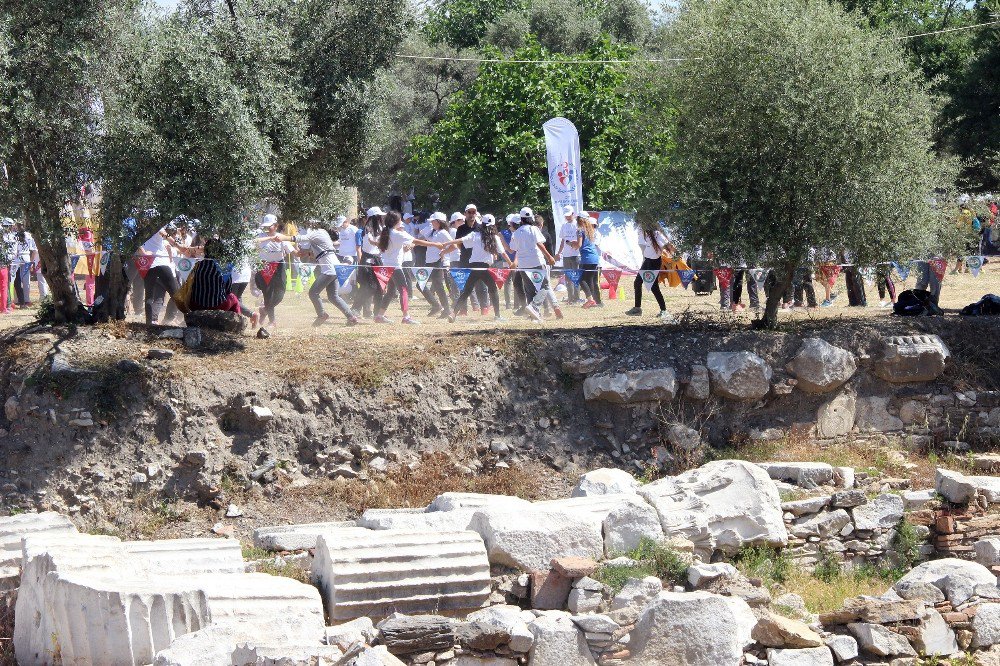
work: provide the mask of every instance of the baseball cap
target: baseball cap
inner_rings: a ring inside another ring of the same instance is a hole
[[[432,214],[430,218],[432,220],[443,222],[447,222],[448,219],[445,213],[438,211]]]
[[[404,221],[410,220],[414,217],[412,213],[404,213],[402,217]]]
[[[519,222],[520,218],[517,213],[512,213],[507,215],[505,219],[508,224],[514,224]]]
[[[376,206],[369,208],[366,212],[366,217],[374,217],[386,215],[385,211],[383,211],[380,207]]]
[[[523,218],[534,219],[534,214],[531,208],[525,207],[520,210],[519,217]]]
[[[465,217],[462,212],[454,212],[450,218],[450,222],[455,223],[453,222],[460,221],[464,221]]]
[[[575,214],[575,209],[571,206],[568,205],[563,207],[563,213],[564,217],[567,216],[571,216]]]
[[[477,211],[478,210],[476,205],[471,203],[468,203],[464,209],[465,212],[473,211]]]
[[[335,222],[338,226],[342,224],[346,221],[347,221],[347,217],[343,215],[341,215],[337,217]]]
[[[491,214],[487,214],[482,217],[482,222],[484,226],[496,226],[496,221],[495,216]]]
[[[263,218],[260,227],[263,229],[265,229],[278,224],[278,220],[276,216],[272,214],[266,214]]]

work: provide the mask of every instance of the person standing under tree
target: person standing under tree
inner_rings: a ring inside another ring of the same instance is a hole
[[[559,242],[556,254],[557,261],[561,257],[563,269],[574,270],[580,268],[580,252],[578,242],[578,238],[580,231],[576,219],[576,211],[570,206],[565,206],[562,211],[564,219],[558,231]],[[571,280],[567,278],[566,282],[567,294],[567,303],[572,305],[584,302],[580,298],[580,288]]]
[[[641,304],[643,287],[642,272],[651,270],[660,271],[663,253],[669,240],[662,230],[656,224],[639,229],[639,245],[643,254],[643,260],[639,271],[634,281],[634,307],[624,314],[632,316],[641,316],[642,312]],[[660,289],[659,280],[653,280],[651,290],[660,310],[656,318],[665,321],[673,321],[673,316],[667,311],[664,297]]]

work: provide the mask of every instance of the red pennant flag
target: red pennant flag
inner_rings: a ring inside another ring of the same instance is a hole
[[[95,253],[96,254],[87,254],[86,259],[87,275],[92,276],[97,276],[99,273],[100,263],[100,259],[99,255]]]
[[[508,278],[511,271],[507,269],[490,268],[489,271],[495,282],[498,289],[502,288]]]
[[[948,265],[947,260],[943,259],[933,259],[928,262],[934,274],[939,281],[943,281],[946,274]]]
[[[268,285],[274,276],[281,262],[268,262],[263,267],[260,273],[265,285]]]
[[[831,287],[833,287],[841,272],[841,266],[829,264],[820,265],[820,272],[823,277],[825,283]]]
[[[609,290],[615,291],[623,272],[619,269],[602,269],[602,274],[608,284]]]
[[[385,266],[374,266],[373,270],[382,290],[383,294],[387,291],[387,286],[395,270],[395,267]]]
[[[134,264],[138,270],[140,276],[144,279],[152,267],[154,259],[153,255],[137,255],[134,259]]]
[[[714,272],[719,283],[721,289],[728,289],[731,284],[733,276],[733,269],[728,267],[714,269]]]

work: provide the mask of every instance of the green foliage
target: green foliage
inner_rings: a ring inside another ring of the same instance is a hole
[[[647,576],[656,576],[669,585],[683,585],[686,581],[686,572],[690,564],[685,558],[667,544],[644,537],[635,549],[628,552],[625,556],[637,562],[634,566],[605,564],[595,573],[595,578],[609,587],[615,593],[621,590],[630,578],[641,578]]]
[[[913,567],[918,561],[920,557],[920,547],[923,541],[920,537],[915,525],[904,519],[899,525],[891,544],[892,551],[899,557],[899,563],[897,568],[904,572]]]
[[[760,545],[746,545],[741,548],[734,559],[734,563],[745,576],[753,578],[759,578],[772,585],[786,582],[792,569],[792,562],[790,557],[783,551],[772,547]]]
[[[544,208],[548,197],[542,124],[556,115],[572,120],[580,133],[585,199],[588,208],[619,207],[635,199],[645,180],[652,158],[667,145],[669,138],[662,129],[646,136],[643,144],[625,140],[638,122],[640,92],[626,86],[626,68],[617,65],[565,66],[554,64],[484,63],[476,80],[466,92],[456,94],[442,119],[429,134],[415,137],[409,147],[405,182],[417,188],[418,195],[431,196],[437,191],[449,209],[474,199],[484,209],[499,212],[527,205]],[[629,59],[635,52],[633,48],[604,41],[581,56],[588,59]],[[514,52],[513,59],[566,59],[534,44]]]
[[[639,208],[647,220],[660,219],[666,213],[688,245],[702,243],[723,261],[746,260],[784,268],[783,273],[806,260],[812,247],[852,250],[858,262],[869,263],[909,254],[925,243],[931,227],[942,222],[928,202],[941,174],[931,148],[933,111],[923,78],[912,70],[898,44],[855,24],[848,14],[822,0],[689,0],[674,25],[675,56],[695,59],[679,63],[662,82],[648,72],[639,75],[637,85],[649,84],[676,105],[676,113],[653,105],[645,117],[649,129],[676,122],[677,148],[655,168],[650,196]]]
[[[953,95],[948,101],[943,114],[945,144],[953,151],[967,160],[963,170],[963,178],[970,187],[991,191],[1000,190],[1000,38],[994,34],[969,66],[956,81]]]
[[[522,10],[527,6],[524,0],[503,0],[499,2],[491,0],[443,0],[429,11],[424,30],[433,44],[444,44],[456,48],[467,48],[479,46],[487,27],[508,12]]]
[[[843,575],[841,564],[835,554],[825,551],[821,551],[819,559],[815,565],[813,575],[815,578],[825,583],[831,583]]]

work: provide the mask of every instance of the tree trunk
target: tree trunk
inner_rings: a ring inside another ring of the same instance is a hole
[[[36,239],[42,274],[48,285],[53,304],[54,322],[58,324],[79,322],[81,312],[80,303],[73,280],[67,249],[65,243],[49,243],[46,238],[48,234],[32,232]]]
[[[125,318],[125,307],[129,286],[121,259],[118,254],[113,253],[106,267],[98,277],[96,293],[98,298],[103,297],[100,303],[94,306],[93,317],[96,322],[104,322],[114,319],[120,320]]]
[[[767,296],[763,317],[754,322],[754,327],[758,329],[775,330],[778,325],[778,312],[783,294],[791,287],[797,265],[793,262],[786,262],[783,266],[775,268],[775,282]]]

